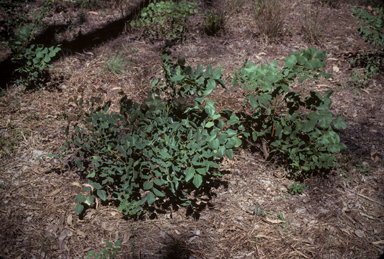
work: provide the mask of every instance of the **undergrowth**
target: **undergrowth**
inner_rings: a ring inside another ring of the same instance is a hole
[[[296,51],[286,58],[283,69],[278,69],[278,63],[262,64],[260,67],[248,62],[245,68],[236,72],[233,84],[237,83],[252,91],[245,99],[245,107],[249,107],[251,114],[237,113],[227,109],[220,113],[215,109],[215,103],[208,98],[218,85],[225,87],[221,69],[215,71],[210,65],[205,69],[199,64],[196,70],[186,65],[184,57],[173,63],[167,53],[163,55],[163,78],[154,80],[147,99],[142,103],[135,103],[121,92],[120,113],[109,112],[111,101],[101,104],[99,98],[93,98],[89,101],[76,100],[80,113],[72,126],[68,125],[66,132],[68,138],[62,148],[61,157],[68,155],[75,157],[73,161],[81,171],[88,171],[88,183],[83,189],[88,194],[81,193],[76,196],[76,213],[81,216],[85,211],[85,206],[92,206],[97,198],[106,201],[116,201],[119,205],[118,209],[126,215],[135,216],[145,212],[151,213],[158,206],[192,206],[188,197],[193,190],[201,188],[212,177],[221,175],[219,169],[221,159],[225,156],[232,160],[242,143],[241,138],[249,138],[262,146],[265,157],[278,157],[295,178],[307,177],[314,171],[336,166],[335,155],[346,147],[340,141],[337,130],[346,128],[346,123],[341,117],[337,117],[329,111],[331,90],[327,91],[323,96],[314,91],[308,96],[301,96],[298,92],[291,91],[289,87],[296,78],[300,84],[309,79],[327,78],[331,77],[322,70],[326,56],[325,52],[310,48],[309,50]]]

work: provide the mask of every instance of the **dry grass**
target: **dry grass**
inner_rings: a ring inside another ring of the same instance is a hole
[[[253,16],[260,33],[266,40],[274,42],[279,40],[283,34],[283,28],[285,19],[289,12],[291,2],[288,0],[283,1],[279,0],[254,0],[253,5]]]
[[[329,13],[324,13],[324,10],[317,5],[309,5],[304,10],[304,17],[301,29],[308,43],[320,45],[324,39],[325,34],[326,34],[329,27],[330,19]]]

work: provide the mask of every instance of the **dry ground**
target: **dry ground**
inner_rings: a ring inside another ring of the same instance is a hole
[[[57,160],[45,158],[35,162],[37,156],[55,151],[65,141],[64,130],[67,123],[63,115],[77,111],[72,98],[98,96],[116,101],[120,90],[138,102],[144,98],[152,80],[161,75],[161,48],[165,42],[153,42],[140,37],[140,32],[126,27],[120,11],[112,8],[99,10],[99,14],[86,13],[86,24],[54,34],[63,44],[63,51],[59,59],[53,63],[52,80],[39,90],[28,91],[17,98],[14,86],[10,86],[0,100],[0,132],[1,136],[0,169],[0,258],[83,258],[89,250],[99,251],[106,246],[104,241],[125,237],[122,249],[117,258],[364,258],[379,258],[384,249],[384,165],[382,160],[384,153],[384,78],[378,75],[361,88],[355,87],[351,81],[352,70],[349,61],[363,50],[370,50],[370,46],[358,37],[358,26],[350,11],[351,4],[344,2],[337,8],[311,1],[294,1],[285,22],[283,39],[276,43],[266,41],[259,33],[252,16],[250,2],[245,2],[240,11],[229,17],[224,30],[215,37],[205,36],[200,13],[190,19],[190,31],[184,42],[172,48],[173,58],[185,56],[188,64],[194,67],[199,64],[223,68],[227,89],[217,89],[213,98],[220,108],[242,109],[243,90],[230,84],[233,72],[244,64],[244,59],[259,64],[274,61],[283,62],[283,58],[293,51],[311,47],[326,50],[330,57],[326,63],[326,71],[333,73],[333,79],[291,86],[301,92],[334,90],[332,112],[345,118],[349,128],[341,132],[342,141],[349,148],[338,157],[341,166],[325,174],[304,180],[307,187],[302,195],[291,195],[286,188],[294,183],[285,176],[284,168],[265,162],[256,148],[238,149],[232,161],[224,160],[221,166],[223,177],[211,180],[207,193],[196,198],[194,209],[169,210],[141,220],[126,219],[113,204],[101,204],[97,208],[89,209],[81,220],[74,211],[75,197],[86,180],[74,170],[63,170]],[[300,28],[309,8],[315,8],[326,27],[325,34],[317,45],[309,43]],[[108,59],[121,52],[126,62],[126,74],[114,75],[105,70]],[[79,14],[67,4],[62,4],[58,12],[52,14],[47,23],[62,24]],[[265,217],[252,211],[257,205],[267,213]],[[200,3],[198,7],[201,14],[207,5]],[[119,109],[115,103],[112,109]]]

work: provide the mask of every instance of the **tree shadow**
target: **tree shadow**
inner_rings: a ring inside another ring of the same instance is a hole
[[[29,43],[32,44],[43,44],[47,47],[55,46],[61,43],[61,51],[51,60],[53,61],[57,60],[64,56],[72,55],[78,52],[83,52],[84,50],[88,50],[101,44],[117,38],[126,30],[127,22],[133,20],[137,14],[141,12],[142,9],[148,6],[151,1],[149,0],[143,0],[128,14],[122,18],[107,24],[103,27],[89,32],[85,34],[82,34],[81,29],[76,37],[72,40],[65,40],[61,42],[55,40],[55,34],[68,30],[69,24],[63,25],[49,25],[43,32],[36,36],[34,40]],[[14,78],[13,71],[17,69],[17,65],[11,62],[12,55],[10,55],[0,63],[0,89],[5,89],[11,83]]]

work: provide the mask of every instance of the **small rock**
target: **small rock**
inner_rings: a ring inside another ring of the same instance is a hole
[[[357,236],[361,238],[365,236],[364,232],[360,230],[355,230],[356,237]]]

